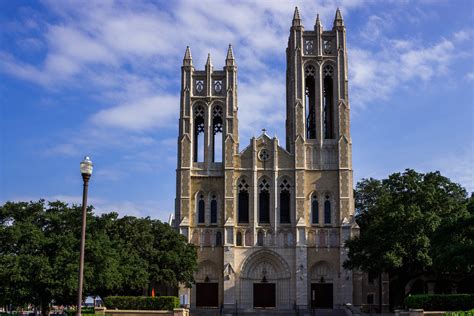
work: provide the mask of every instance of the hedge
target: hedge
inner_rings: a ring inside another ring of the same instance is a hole
[[[415,294],[417,295],[412,295],[405,298],[405,304],[407,308],[419,309],[423,309],[427,311],[466,311],[474,308],[474,294]]]
[[[94,307],[82,307],[81,310],[81,314],[95,314],[95,310]],[[76,315],[76,309],[74,308],[72,309],[68,309],[64,310],[64,312],[66,315],[67,316],[72,316]]]
[[[467,311],[455,311],[449,312],[443,315],[446,316],[474,316],[474,309]]]
[[[179,298],[174,296],[147,297],[145,296],[111,296],[104,299],[105,306],[109,309],[134,310],[172,310],[175,308],[179,308],[180,304]]]

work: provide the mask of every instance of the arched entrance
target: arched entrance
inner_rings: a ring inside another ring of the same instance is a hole
[[[195,303],[195,307],[202,308],[207,308],[211,307],[214,308],[219,306],[219,272],[218,268],[216,264],[208,260],[207,260],[200,263],[198,267],[198,271],[195,276],[196,283],[194,287],[193,286],[194,291]]]
[[[319,261],[313,265],[310,271],[311,284],[310,293],[310,304],[311,308],[333,308],[334,292],[333,283],[335,280],[334,274],[329,263],[325,261]]]
[[[290,297],[290,282],[291,276],[289,267],[285,260],[279,255],[272,251],[268,250],[261,250],[249,256],[243,264],[240,275],[240,306],[243,308],[268,308],[287,309],[291,308]]]

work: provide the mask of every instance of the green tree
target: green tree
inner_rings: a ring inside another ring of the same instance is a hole
[[[189,287],[194,282],[193,274],[197,269],[197,255],[196,250],[192,245],[187,243],[185,238],[167,224],[148,218],[138,218],[127,216],[116,220],[115,225],[111,226],[109,232],[110,239],[116,241],[115,249],[120,249],[120,268],[123,279],[120,294],[138,295],[143,293],[147,288],[149,284],[158,283],[170,286],[176,286],[181,283]]]
[[[441,273],[451,271],[450,265],[456,260],[459,271],[472,271],[472,256],[462,256],[461,250],[456,250],[458,257],[443,256],[442,240],[449,249],[472,247],[472,228],[467,207],[466,191],[459,185],[442,176],[438,171],[424,174],[408,169],[403,173],[394,173],[384,180],[364,179],[357,184],[355,194],[357,216],[356,220],[360,228],[360,235],[345,243],[349,250],[348,260],[343,264],[347,268],[356,268],[374,273],[390,273],[392,303],[398,305],[405,295],[405,287],[410,280],[426,272]],[[442,230],[449,230],[450,225],[457,225],[465,219],[466,229],[471,231],[470,240],[457,238],[459,234],[444,235]],[[461,239],[466,242],[466,246],[459,243]]]
[[[0,207],[0,305],[10,305],[14,307],[23,307],[30,303],[41,309],[43,315],[48,315],[50,303],[69,305],[76,304],[80,233],[82,208],[76,205],[70,206],[59,201],[46,204],[42,199],[37,202],[8,202]],[[134,295],[143,293],[152,282],[176,286],[180,283],[190,286],[193,281],[193,273],[197,268],[197,256],[195,248],[186,242],[185,238],[168,225],[149,218],[119,217],[116,213],[103,214],[99,217],[93,214],[93,207],[88,207],[87,215],[86,245],[84,275],[84,294],[106,296],[112,294]]]
[[[51,300],[59,302],[68,301],[74,293],[73,277],[72,273],[77,270],[77,253],[78,242],[73,230],[75,226],[69,222],[79,210],[73,208],[69,208],[63,203],[58,202],[50,203],[50,208],[46,210],[44,200],[27,203],[23,202],[17,203],[8,202],[0,208],[0,301],[5,305],[23,306],[27,304],[32,304],[41,309],[43,315],[47,315]]]

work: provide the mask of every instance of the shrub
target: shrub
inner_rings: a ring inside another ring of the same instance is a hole
[[[407,308],[419,309],[423,309],[429,311],[460,311],[458,310],[466,311],[474,308],[474,294],[436,294],[432,295],[428,294],[419,294],[415,295],[412,295],[405,298],[405,304]]]
[[[81,312],[81,314],[95,314],[95,310],[94,307],[82,307]],[[64,310],[64,312],[66,315],[67,316],[75,316],[76,314],[76,309],[74,308],[72,309],[68,309]]]
[[[172,310],[179,307],[180,302],[178,297],[172,296],[149,297],[141,296],[111,296],[104,299],[105,306],[110,309],[135,310]]]
[[[467,311],[461,311],[449,312],[443,315],[446,316],[474,316],[474,309]]]

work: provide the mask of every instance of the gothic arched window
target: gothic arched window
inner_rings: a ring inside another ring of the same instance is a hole
[[[323,95],[323,118],[324,134],[324,138],[329,139],[334,138],[333,131],[334,128],[333,125],[334,120],[333,115],[334,106],[333,97],[333,75],[334,71],[332,65],[325,65],[323,72],[324,79],[323,80],[324,84]]]
[[[316,105],[315,82],[315,75],[316,71],[313,65],[308,65],[305,69],[305,98],[306,120],[306,139],[316,139]]]
[[[211,207],[210,213],[211,213],[210,219],[210,223],[213,224],[217,223],[217,202],[216,197],[217,196],[213,195],[211,201],[210,207]]]
[[[237,187],[238,193],[238,222],[241,223],[248,223],[249,221],[249,196],[248,189],[249,185],[247,184],[245,179],[242,179],[239,183]]]
[[[238,246],[242,246],[242,234],[241,232],[237,232],[236,241],[236,245]]]
[[[331,224],[331,204],[329,195],[326,195],[324,205],[324,223],[327,224]]]
[[[204,162],[204,138],[205,128],[204,117],[205,113],[203,108],[200,104],[194,108],[194,140],[193,138],[194,144],[194,162]]]
[[[221,106],[214,106],[212,116],[213,117],[212,124],[213,131],[212,148],[212,162],[222,162],[222,142],[223,122],[223,118],[222,120],[223,112]]]
[[[290,198],[291,197],[290,192],[290,184],[287,179],[285,179],[281,182],[280,187],[280,197],[279,195],[280,201],[280,223],[290,223],[290,207],[291,203]]]
[[[198,223],[204,223],[205,221],[205,204],[204,197],[201,193],[199,196],[198,203]]]
[[[311,201],[311,213],[312,223],[314,224],[318,224],[319,222],[319,207],[318,200],[316,194],[313,194]]]
[[[221,232],[217,232],[216,235],[215,245],[217,246],[221,246],[222,244],[222,236]]]
[[[267,180],[263,178],[260,182],[259,187],[259,223],[269,223],[270,221],[270,186]]]

